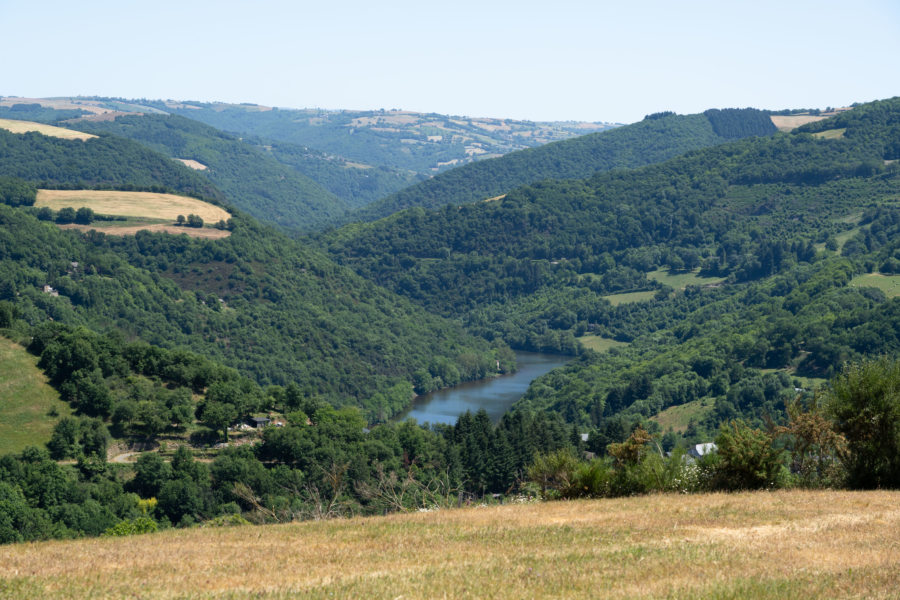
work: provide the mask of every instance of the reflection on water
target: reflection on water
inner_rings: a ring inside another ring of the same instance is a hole
[[[418,422],[455,424],[459,416],[468,410],[474,413],[480,409],[485,409],[492,421],[497,422],[513,403],[524,395],[533,380],[551,370],[567,363],[572,357],[526,352],[516,352],[518,370],[515,374],[467,383],[416,398],[411,408],[397,417],[401,421],[412,417]]]

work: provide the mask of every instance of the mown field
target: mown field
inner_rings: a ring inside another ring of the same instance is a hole
[[[22,134],[29,132],[37,132],[47,136],[65,139],[78,139],[83,141],[89,139],[98,137],[94,135],[77,131],[34,122],[5,119],[0,119],[0,128],[5,129],[13,133]]]
[[[213,224],[221,220],[228,220],[231,216],[226,210],[201,200],[180,195],[145,192],[82,190],[39,190],[35,204],[38,207],[47,207],[56,210],[66,207],[78,208],[83,207],[91,208],[96,214],[174,220],[180,215],[196,214],[202,218],[206,224]]]
[[[823,492],[791,491],[698,495],[659,495],[610,500],[534,503],[259,527],[175,530],[135,537],[45,542],[0,547],[0,596],[7,599],[42,598],[611,598],[897,598],[900,554],[900,492]]]
[[[49,416],[48,412],[55,411],[59,416],[71,414],[71,408],[59,398],[59,394],[48,384],[46,378],[37,366],[38,358],[31,355],[22,347],[6,338],[0,337],[0,455],[20,451],[29,445],[39,445],[48,441],[58,417]]]
[[[617,341],[616,340],[595,335],[586,335],[577,339],[586,348],[599,352],[604,352],[612,348],[627,345],[626,343]]]
[[[865,287],[873,287],[882,290],[889,299],[900,295],[900,275],[885,275],[877,273],[872,273],[855,276],[850,282],[850,286]]]

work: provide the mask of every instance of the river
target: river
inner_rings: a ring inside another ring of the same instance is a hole
[[[413,417],[418,422],[455,424],[459,415],[467,411],[476,412],[480,409],[484,408],[492,421],[496,423],[512,404],[523,396],[533,380],[551,370],[567,363],[572,357],[565,356],[526,352],[516,352],[518,371],[513,374],[470,382],[417,397],[409,409],[396,418],[400,421]]]

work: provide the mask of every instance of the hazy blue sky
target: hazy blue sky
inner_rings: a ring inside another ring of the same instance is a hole
[[[900,94],[900,1],[682,0],[617,2],[553,0],[431,2],[427,1],[299,1],[159,0],[155,2],[0,0],[0,22],[4,24],[0,96],[96,95],[258,103],[278,106],[364,109],[395,108],[465,115],[547,120],[637,121],[648,113],[666,110],[688,113],[715,107],[789,108],[837,106]]]

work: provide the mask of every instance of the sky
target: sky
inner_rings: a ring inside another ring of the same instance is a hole
[[[650,113],[669,110],[684,114],[717,107],[824,108],[900,95],[900,0],[817,1],[794,0],[632,0],[628,2],[551,0],[429,2],[425,0],[408,1],[202,0],[158,0],[150,4],[114,1],[0,0],[0,21],[5,25],[0,63],[0,96],[86,96],[240,102],[295,108],[358,109],[393,108],[458,115],[533,120],[571,120],[631,123]]]

